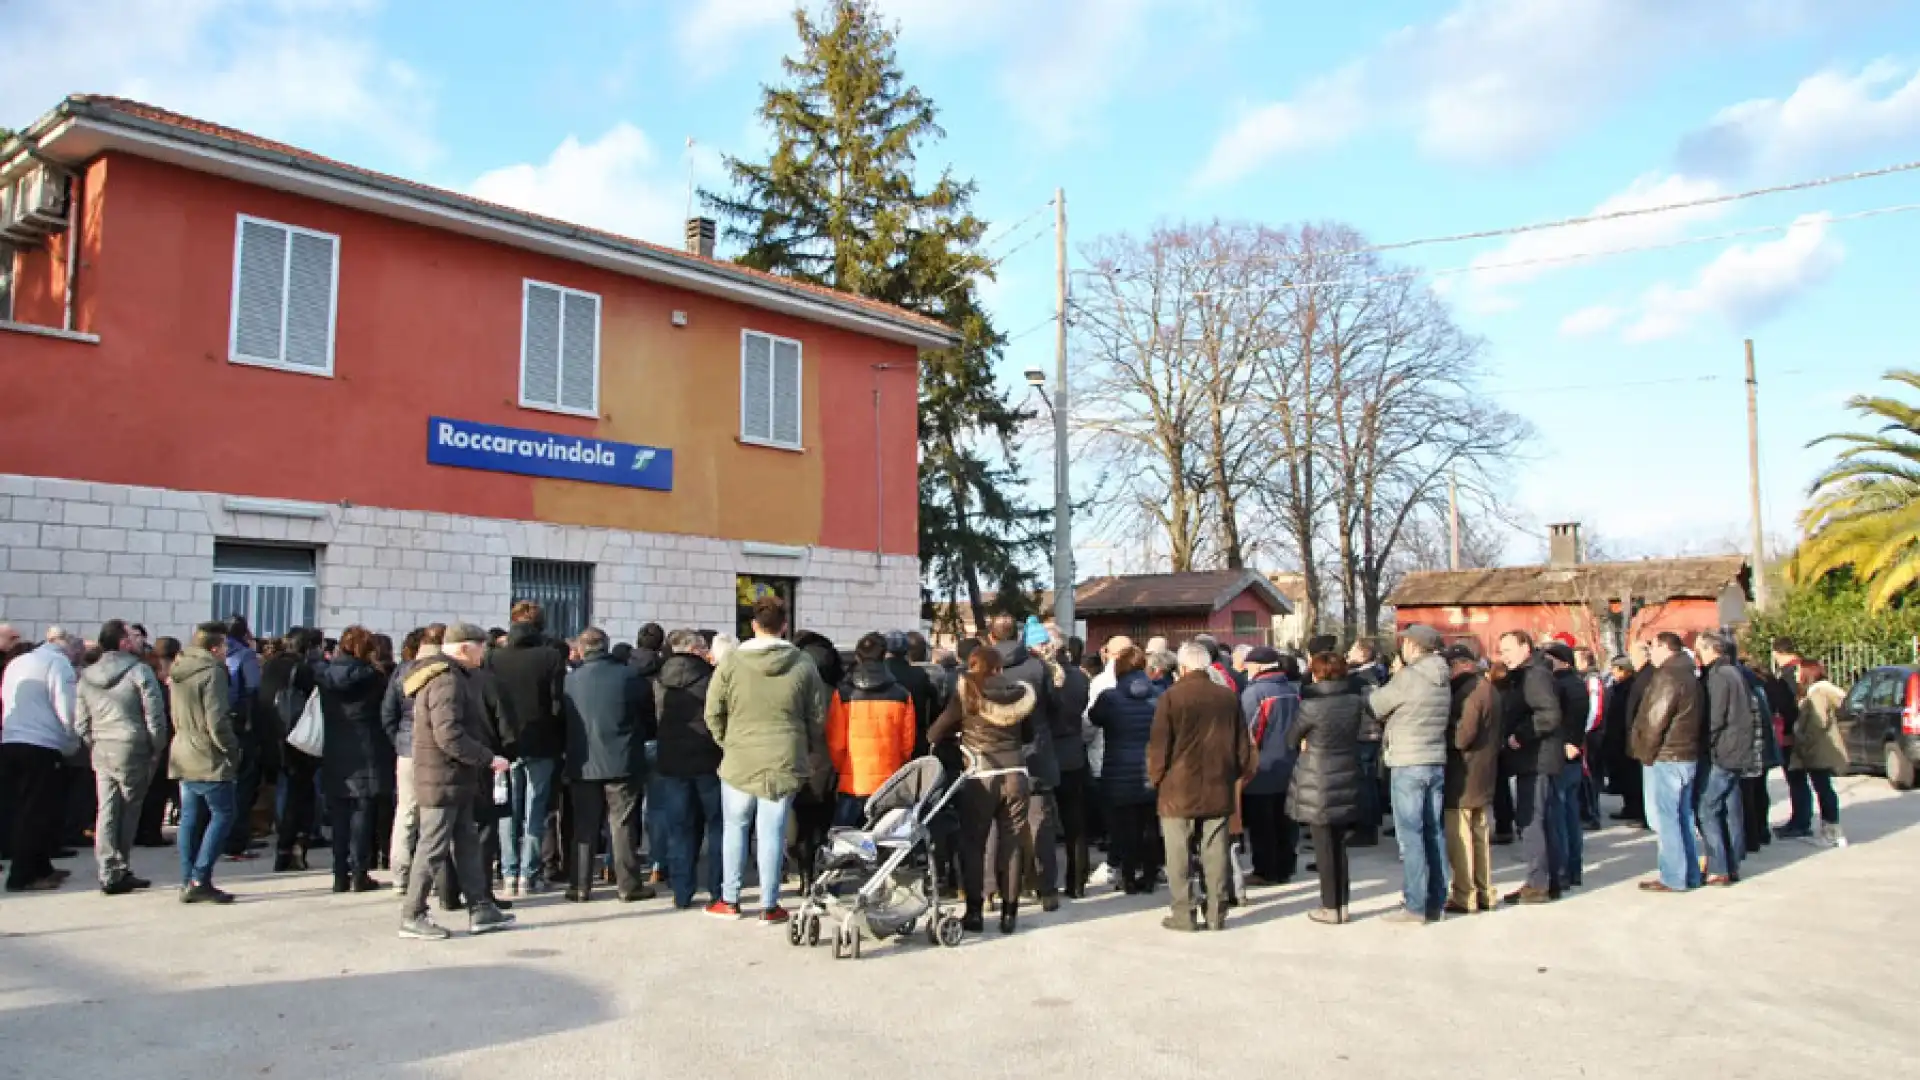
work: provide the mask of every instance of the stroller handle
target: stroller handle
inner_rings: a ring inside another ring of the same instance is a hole
[[[963,763],[963,768],[958,779],[965,779],[973,776],[979,772],[982,759],[978,752],[963,744],[959,747]]]

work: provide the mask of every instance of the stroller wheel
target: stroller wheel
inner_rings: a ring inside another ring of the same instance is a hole
[[[821,931],[820,917],[816,914],[809,914],[802,920],[805,925],[805,941],[809,947],[819,945]]]
[[[946,916],[939,920],[935,927],[930,927],[930,935],[937,932],[937,941],[939,945],[950,948],[960,946],[964,936],[964,928],[961,920],[952,916]]]
[[[858,958],[858,930],[850,926],[842,926],[835,932],[833,946],[833,954],[835,959]]]
[[[790,919],[787,925],[787,935],[790,945],[797,947],[802,946],[805,940],[804,935],[804,919]]]
[[[942,944],[941,931],[946,922],[951,921],[951,917],[929,918],[926,928],[926,935],[929,945],[937,947]]]

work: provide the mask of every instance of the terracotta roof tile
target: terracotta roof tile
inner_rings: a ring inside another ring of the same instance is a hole
[[[1736,555],[1579,564],[1565,567],[1543,565],[1456,571],[1410,572],[1387,598],[1395,607],[1484,606],[1526,604],[1581,604],[1618,598],[1626,591],[1638,598],[1655,601],[1676,598],[1716,598],[1729,583],[1744,583],[1748,565],[1744,556]]]
[[[1255,571],[1243,569],[1109,577],[1093,579],[1078,586],[1075,596],[1076,615],[1139,611],[1202,611],[1210,613],[1249,587],[1266,587],[1271,594],[1279,594],[1264,577]]]
[[[370,180],[412,188],[437,200],[451,200],[477,209],[504,212],[535,219],[560,229],[569,230],[621,244],[647,248],[673,259],[764,282],[777,289],[813,294],[935,333],[950,334],[954,331],[936,319],[887,303],[745,267],[729,261],[704,257],[684,250],[542,215],[350,164],[287,144],[114,95],[75,95],[69,100],[152,122],[364,176]]]

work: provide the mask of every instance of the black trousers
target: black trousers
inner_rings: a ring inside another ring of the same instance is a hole
[[[1270,882],[1279,883],[1288,881],[1297,870],[1298,825],[1285,815],[1285,793],[1268,794],[1243,794],[1241,802],[1243,823],[1249,844],[1254,873]]]
[[[1758,777],[1743,777],[1740,781],[1746,852],[1752,855],[1771,842],[1772,838],[1768,822],[1770,805],[1765,773]]]
[[[832,825],[838,799],[831,795],[824,799],[814,797],[809,791],[803,791],[795,798],[791,813],[795,826],[795,841],[793,857],[803,887],[810,885],[814,875],[820,850]]]
[[[1645,769],[1637,763],[1618,766],[1614,775],[1618,777],[1622,800],[1622,812],[1627,820],[1644,823],[1648,821],[1644,801],[1644,779]]]
[[[1122,888],[1128,892],[1150,891],[1155,883],[1163,857],[1162,847],[1158,835],[1158,817],[1156,804],[1151,801],[1132,803],[1108,804],[1106,811],[1110,834],[1110,858]]]
[[[64,758],[57,751],[23,743],[0,745],[0,780],[13,794],[10,853],[6,887],[17,889],[49,877],[54,871],[51,854],[58,849],[64,820],[68,778]]]
[[[1091,799],[1091,780],[1089,771],[1084,769],[1062,771],[1060,783],[1055,790],[1055,799],[1058,811],[1060,833],[1065,846],[1065,893],[1071,897],[1082,897],[1091,870],[1088,823],[1088,812]]]
[[[340,795],[328,797],[332,823],[331,836],[334,878],[339,880],[368,875],[372,868],[373,835],[376,823],[375,797],[354,797]]]
[[[315,778],[320,768],[320,760],[288,747],[283,757],[283,767],[286,777],[286,806],[276,821],[276,852],[291,855],[296,848],[305,849],[311,847],[317,831]]]
[[[88,838],[94,828],[97,817],[97,786],[90,755],[87,750],[83,749],[65,759],[63,771],[62,822],[59,832],[63,846],[87,848],[93,846]]]
[[[1512,838],[1514,834],[1515,822],[1515,813],[1513,787],[1513,775],[1502,766],[1499,771],[1494,793],[1493,807],[1494,835]]]
[[[997,832],[995,877],[1005,911],[1018,908],[1022,868],[1033,858],[1032,838],[1027,824],[1031,800],[1030,780],[1024,773],[1016,772],[967,781],[955,798],[960,811],[961,835],[959,857],[968,914],[979,915],[985,904],[985,863],[989,837]]]
[[[1311,825],[1310,832],[1314,846],[1314,856],[1320,883],[1321,906],[1328,909],[1343,910],[1349,905],[1351,886],[1348,848],[1349,827],[1336,825]]]
[[[638,853],[638,834],[641,785],[625,780],[573,780],[569,786],[573,805],[574,845],[571,860],[571,886],[582,896],[589,894],[595,875],[594,850],[603,825],[608,827],[617,888],[622,895],[636,893],[644,883]]]
[[[226,841],[225,854],[238,856],[246,852],[253,838],[252,824],[254,808],[257,802],[261,786],[263,761],[256,735],[250,727],[245,732],[236,732],[241,752],[236,776],[235,799],[235,816]]]
[[[150,847],[167,846],[162,832],[167,804],[171,799],[177,806],[179,800],[178,784],[167,776],[170,757],[170,739],[159,747],[155,758],[156,764],[155,773],[149,783],[139,814],[135,846]]]

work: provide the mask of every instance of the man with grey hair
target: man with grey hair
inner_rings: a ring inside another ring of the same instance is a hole
[[[1735,664],[1735,647],[1730,637],[1719,632],[1703,632],[1694,643],[1703,668],[1703,682],[1706,694],[1707,762],[1700,795],[1699,824],[1706,863],[1704,883],[1724,887],[1739,881],[1739,867],[1746,850],[1740,783],[1743,773],[1760,767],[1755,751],[1755,715],[1746,681]]]
[[[1449,889],[1442,817],[1448,724],[1451,707],[1450,670],[1439,654],[1443,641],[1435,629],[1418,624],[1407,627],[1401,638],[1402,669],[1370,696],[1372,712],[1383,724],[1384,763],[1390,770],[1390,802],[1403,870],[1403,908],[1387,916],[1387,921],[1420,924],[1440,921]]]
[[[106,895],[122,895],[152,884],[131,874],[128,857],[148,784],[152,781],[160,749],[167,746],[169,725],[163,690],[152,670],[134,654],[138,643],[124,621],[112,618],[103,625],[97,638],[103,655],[78,678],[74,735],[89,749],[97,787],[95,842],[100,888]]]
[[[43,645],[9,663],[0,684],[0,713],[6,720],[0,731],[0,782],[12,793],[11,860],[5,888],[8,892],[46,891],[58,888],[69,874],[51,865],[63,820],[68,767],[65,760],[80,746],[73,733],[76,684],[74,667],[76,639],[59,625],[48,628]]]
[[[419,940],[445,940],[450,933],[432,922],[427,911],[427,893],[443,864],[451,860],[470,913],[469,933],[478,934],[505,929],[515,920],[492,903],[474,815],[475,803],[486,775],[504,772],[508,762],[493,753],[487,738],[486,701],[473,671],[485,661],[487,634],[481,627],[461,621],[446,628],[440,655],[424,661],[405,676],[403,691],[414,701],[413,770],[419,821],[414,863],[403,905],[400,937]]]
[[[1217,684],[1210,675],[1214,657],[1206,646],[1191,641],[1178,651],[1179,679],[1157,702],[1149,739],[1147,761],[1149,783],[1156,789],[1173,910],[1161,925],[1183,933],[1196,929],[1189,880],[1190,850],[1196,835],[1206,887],[1206,928],[1223,930],[1228,886],[1228,823],[1235,810],[1237,784],[1253,775],[1257,762],[1235,692]]]
[[[566,895],[570,902],[590,901],[595,849],[603,824],[608,827],[618,896],[623,903],[654,898],[655,891],[643,881],[637,853],[641,783],[645,774],[644,744],[655,734],[655,702],[649,686],[636,669],[613,658],[607,633],[591,626],[577,638],[582,663],[566,676],[564,691],[567,778],[573,812],[574,849],[569,863],[573,879]]]
[[[723,757],[706,724],[705,707],[714,669],[705,637],[692,629],[678,629],[666,636],[669,652],[652,684],[658,729],[658,755],[650,789],[652,812],[660,817],[667,840],[664,859],[676,909],[685,910],[693,906],[696,883],[705,886],[709,903],[721,899],[723,824],[718,770]],[[707,871],[697,883],[694,875],[703,846],[707,859]],[[703,832],[696,829],[696,821],[705,823]]]

